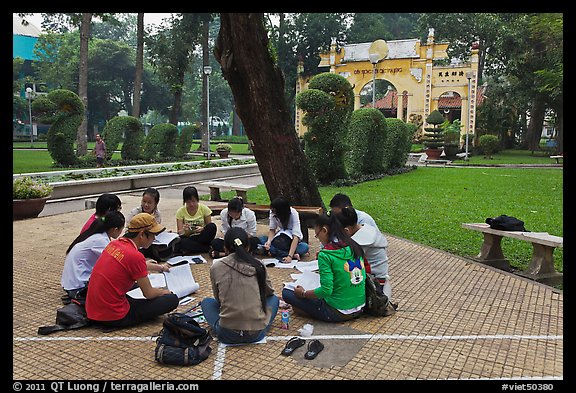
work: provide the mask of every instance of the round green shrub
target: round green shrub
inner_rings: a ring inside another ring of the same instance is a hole
[[[486,157],[490,157],[500,149],[498,137],[494,135],[486,134],[479,137],[479,148],[483,153]]]

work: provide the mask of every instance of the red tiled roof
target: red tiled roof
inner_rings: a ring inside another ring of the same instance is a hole
[[[389,90],[384,97],[376,101],[375,107],[381,109],[394,109],[398,107],[398,101],[397,92],[394,90]],[[459,95],[455,95],[450,97],[446,96],[441,96],[438,101],[438,109],[448,109],[461,108],[461,104],[462,100]],[[476,103],[479,107],[483,102],[485,97],[484,94],[486,87],[484,86],[479,86],[477,90],[476,99]],[[373,107],[371,102],[367,104],[366,103],[365,107],[369,108]]]

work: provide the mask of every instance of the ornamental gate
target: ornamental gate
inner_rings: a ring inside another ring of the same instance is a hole
[[[461,134],[469,133],[473,138],[475,126],[478,62],[478,44],[472,45],[470,62],[438,66],[433,65],[433,60],[447,59],[448,43],[435,43],[434,38],[434,29],[430,28],[425,46],[417,39],[394,40],[390,41],[378,40],[371,43],[365,43],[345,45],[337,50],[336,39],[332,37],[330,53],[321,53],[319,67],[330,67],[329,72],[341,75],[347,79],[353,87],[355,99],[354,109],[360,108],[360,94],[363,88],[377,79],[383,79],[396,86],[397,102],[396,118],[425,127],[425,120],[431,112],[437,109],[440,97],[450,92],[454,92],[460,95],[462,104],[460,118],[463,127]],[[296,107],[295,129],[300,137],[306,132],[306,127],[301,122],[303,112]],[[302,76],[303,66],[299,64],[296,93],[306,89],[309,79]]]

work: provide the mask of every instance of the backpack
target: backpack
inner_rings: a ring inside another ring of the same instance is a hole
[[[373,316],[383,317],[393,315],[396,311],[397,305],[391,303],[386,295],[378,292],[376,285],[380,285],[375,278],[367,275],[365,281],[366,301],[363,310],[366,313]]]
[[[149,257],[159,262],[165,262],[169,259],[177,255],[179,244],[181,240],[179,237],[172,240],[168,245],[164,244],[153,244],[148,247],[143,253],[146,257]]]
[[[56,325],[46,326],[42,326],[38,328],[38,334],[43,335],[47,335],[57,331],[76,329],[90,325],[90,320],[87,318],[84,306],[73,300],[72,302],[57,310],[56,321]]]
[[[206,329],[202,328],[193,317],[185,313],[174,312],[167,315],[164,320],[162,329],[156,341],[155,360],[162,364],[186,366],[196,365],[207,359],[211,351],[210,343],[212,338]]]
[[[525,232],[527,231],[524,226],[524,222],[514,217],[505,215],[501,215],[494,218],[487,218],[485,222],[490,225],[490,228],[495,229],[507,231],[521,231]]]

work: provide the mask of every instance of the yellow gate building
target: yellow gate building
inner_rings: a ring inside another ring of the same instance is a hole
[[[442,95],[457,93],[462,98],[461,122],[464,126],[461,132],[464,136],[467,131],[472,141],[475,127],[478,63],[478,46],[473,44],[469,63],[458,62],[445,66],[434,66],[433,61],[447,58],[448,43],[435,43],[434,38],[434,29],[430,28],[425,46],[417,39],[393,40],[389,41],[377,40],[371,43],[349,44],[337,49],[335,37],[332,39],[330,52],[321,54],[318,67],[330,67],[329,72],[341,75],[349,81],[353,88],[355,98],[354,109],[360,108],[360,93],[367,84],[372,84],[377,79],[385,79],[397,89],[398,101],[397,118],[426,127],[425,120],[432,111],[438,109],[438,101]],[[309,78],[302,76],[303,67],[299,64],[296,88],[296,94],[307,88]],[[300,137],[306,132],[306,127],[301,122],[303,112],[296,107],[295,128]]]

